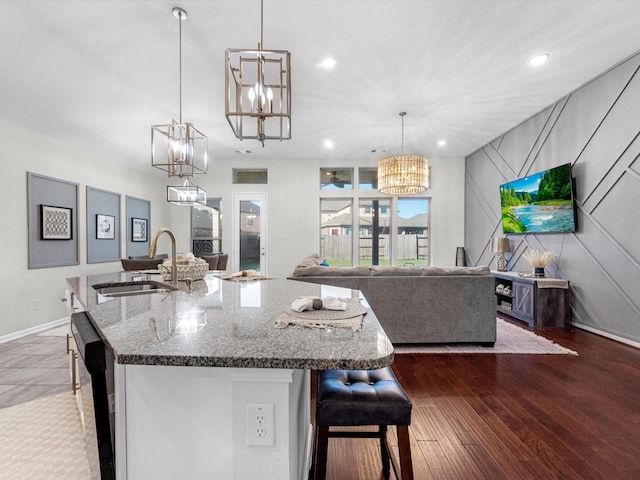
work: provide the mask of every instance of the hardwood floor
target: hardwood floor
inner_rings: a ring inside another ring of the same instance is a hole
[[[415,480],[448,479],[604,479],[611,480],[640,478],[640,350],[578,329],[545,328],[537,332],[576,352],[580,355],[494,355],[410,354],[396,355],[393,369],[413,403],[411,439]],[[375,440],[359,439],[330,439],[327,480],[368,480],[381,478],[381,464]],[[390,439],[395,445],[395,432],[391,431]]]

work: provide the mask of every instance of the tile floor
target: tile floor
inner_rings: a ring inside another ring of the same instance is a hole
[[[68,327],[57,328],[0,344],[0,478],[15,480],[99,480],[97,443],[88,439],[95,438],[95,430],[92,422],[87,422],[87,429],[83,430],[75,396],[72,394],[65,334]]]
[[[66,352],[66,338],[60,335],[58,329],[53,329],[51,336],[44,332],[30,335],[0,344],[0,409],[17,405],[39,398],[71,391],[71,386],[69,370],[69,358]]]

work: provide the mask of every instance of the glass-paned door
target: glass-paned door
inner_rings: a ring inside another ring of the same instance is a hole
[[[397,233],[395,244],[396,257],[398,265],[413,265],[426,266],[430,265],[430,250],[429,231],[430,217],[429,198],[398,198]]]
[[[246,270],[255,270],[266,275],[266,199],[266,194],[262,193],[255,194],[234,194],[234,253],[232,260],[233,269],[237,271]]]

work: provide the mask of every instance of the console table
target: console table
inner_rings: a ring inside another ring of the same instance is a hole
[[[516,272],[491,271],[495,278],[496,294],[496,307],[497,311],[525,322],[534,327],[564,327],[569,325],[570,319],[570,307],[569,284],[568,280],[537,277],[522,276]]]

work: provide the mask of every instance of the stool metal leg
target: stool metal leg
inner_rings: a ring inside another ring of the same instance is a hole
[[[314,456],[314,480],[326,480],[326,475],[327,459],[329,435],[329,426],[320,425],[316,427],[315,451]]]
[[[413,474],[410,443],[409,432],[409,425],[397,425],[397,431],[398,441],[402,480],[413,480]]]
[[[379,427],[380,443],[381,457],[383,469],[384,478],[388,478],[390,471],[389,448],[387,440],[387,425],[380,425]]]

